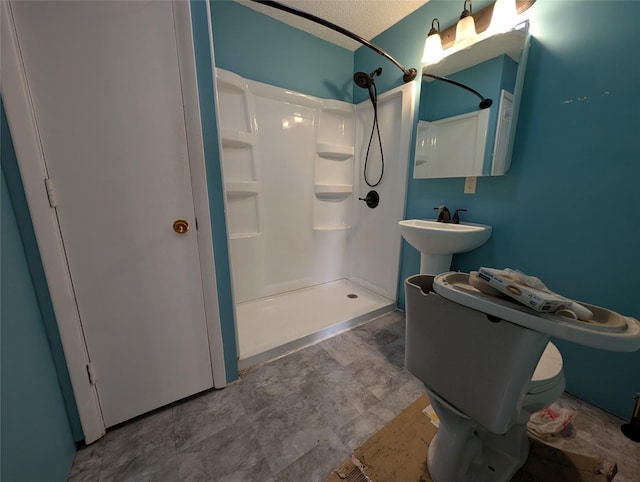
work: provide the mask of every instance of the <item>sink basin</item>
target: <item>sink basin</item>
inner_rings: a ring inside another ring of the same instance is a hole
[[[421,252],[421,274],[437,274],[450,270],[451,260],[453,254],[470,251],[484,244],[490,237],[492,230],[490,226],[466,222],[458,224],[437,222],[436,220],[423,220],[416,219],[399,221],[399,225],[402,236],[414,247]]]

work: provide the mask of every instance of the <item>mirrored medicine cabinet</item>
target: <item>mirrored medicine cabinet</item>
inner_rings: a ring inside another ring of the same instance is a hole
[[[477,96],[450,84],[423,77],[421,88],[415,155],[414,178],[440,178],[505,175],[510,165],[530,39],[527,20],[508,32],[494,35],[446,57],[437,63],[423,66],[423,72],[452,79],[467,85],[494,101],[489,109],[479,109]]]

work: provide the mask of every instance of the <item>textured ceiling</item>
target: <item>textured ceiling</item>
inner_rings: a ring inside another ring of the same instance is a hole
[[[428,2],[428,0],[285,0],[281,2],[300,10],[303,10],[340,26],[366,39],[370,40],[387,29],[394,24]],[[243,5],[270,16],[299,29],[352,51],[356,50],[361,44],[330,29],[314,23],[310,21],[282,11],[246,0],[235,0]]]

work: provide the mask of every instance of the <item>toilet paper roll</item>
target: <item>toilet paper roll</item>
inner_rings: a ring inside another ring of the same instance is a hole
[[[585,321],[590,321],[593,317],[593,313],[588,309],[582,305],[575,302],[571,302],[566,308],[560,309],[555,312],[556,315],[562,316],[576,320]]]
[[[576,314],[577,319],[584,321],[590,321],[593,317],[593,313],[587,308],[580,304],[575,302],[571,302],[567,308]]]
[[[560,309],[555,312],[555,314],[561,316],[575,320],[578,320],[578,316],[574,311],[564,308],[566,309]]]

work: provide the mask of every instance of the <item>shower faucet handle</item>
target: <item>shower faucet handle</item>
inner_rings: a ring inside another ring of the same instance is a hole
[[[459,224],[460,223],[459,212],[465,212],[468,210],[466,209],[456,209],[454,213],[453,220],[451,221],[455,224]]]
[[[380,199],[379,195],[376,190],[372,190],[367,193],[367,194],[365,198],[360,197],[357,199],[364,201],[367,205],[369,208],[373,209],[377,207],[379,203]]]

